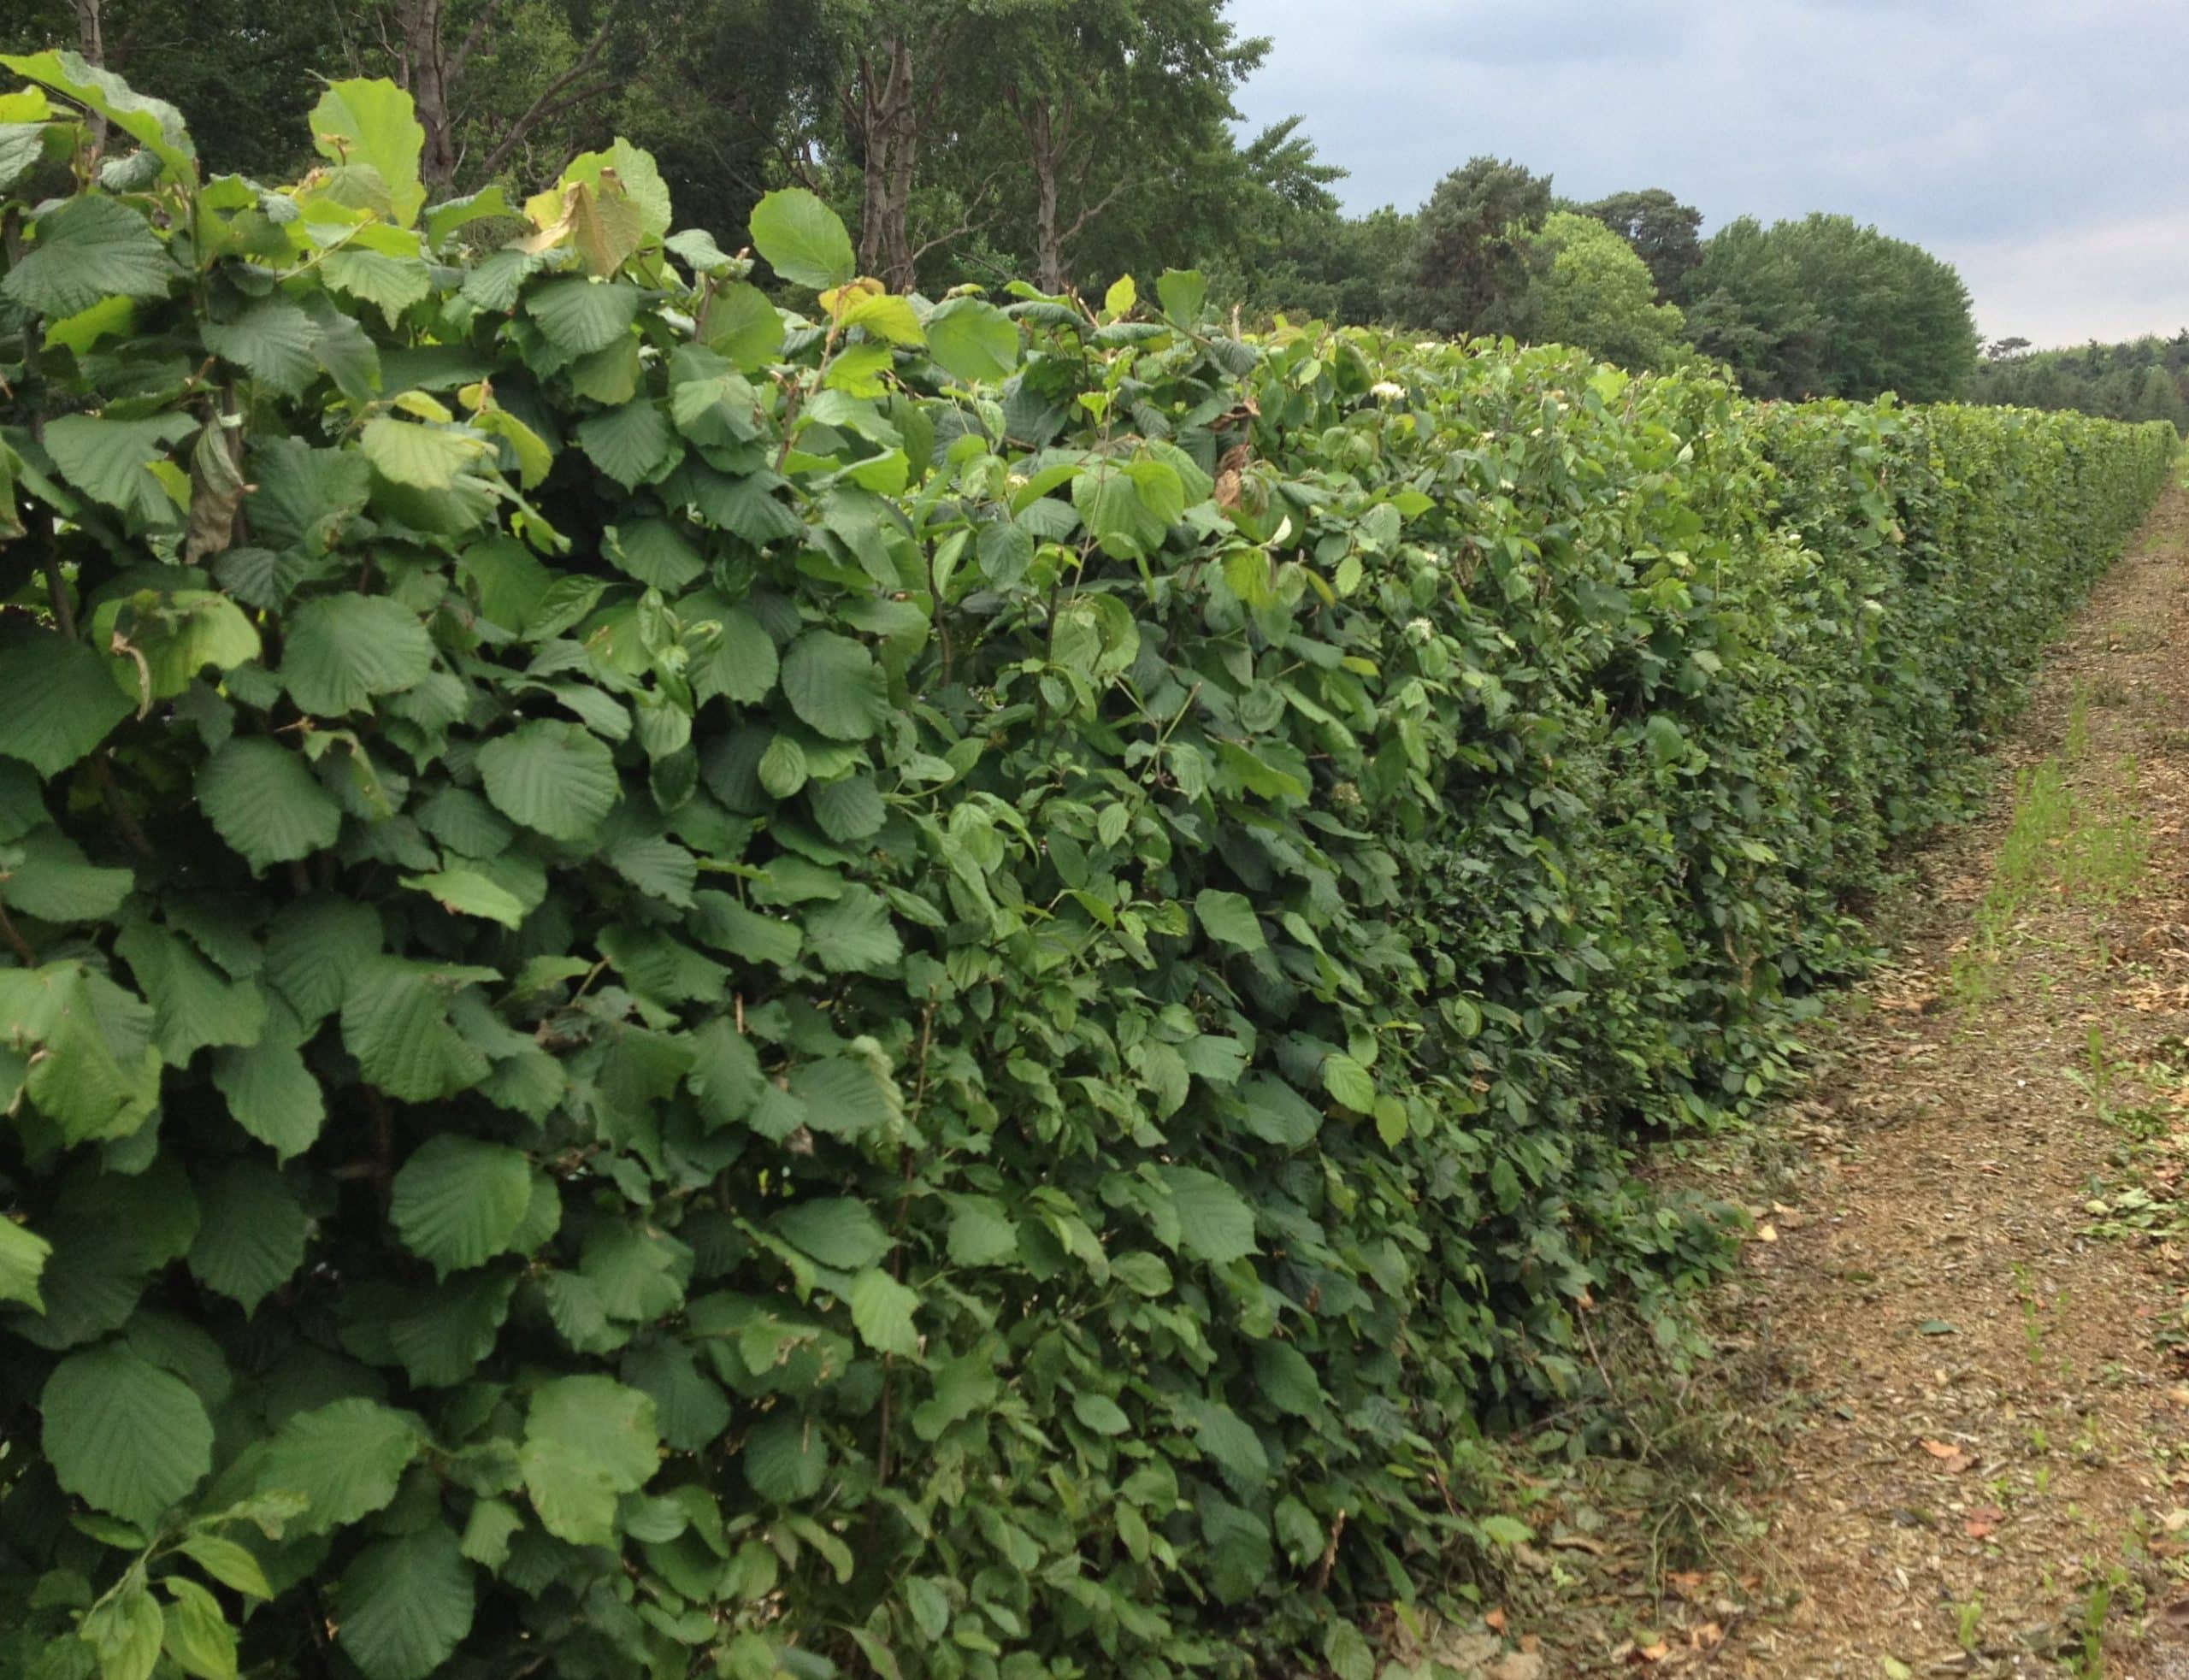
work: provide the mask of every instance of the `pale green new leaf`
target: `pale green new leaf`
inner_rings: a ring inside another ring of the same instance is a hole
[[[171,181],[195,182],[196,155],[180,111],[168,102],[135,92],[118,74],[90,63],[74,50],[50,50],[31,55],[0,55],[0,62],[18,74],[53,89],[103,117],[161,160],[162,179]]]
[[[426,193],[419,178],[425,136],[410,95],[387,80],[359,79],[331,83],[310,115],[314,143],[321,155],[339,164],[369,168],[378,174],[401,226],[410,227],[415,221]]]
[[[525,1216],[532,1194],[531,1167],[526,1155],[515,1148],[446,1132],[431,1139],[411,1155],[394,1177],[390,1218],[405,1247],[433,1264],[440,1275],[478,1265],[508,1249]]]
[[[514,929],[521,925],[527,911],[524,903],[504,887],[475,869],[456,869],[400,877],[402,886],[428,893],[451,913],[493,920]]]
[[[853,1323],[862,1340],[877,1351],[917,1359],[919,1353],[919,1337],[912,1317],[920,1303],[917,1293],[877,1267],[858,1273],[850,1286],[847,1300]]]
[[[794,187],[772,192],[762,198],[751,215],[750,229],[754,248],[782,280],[817,290],[841,286],[854,277],[858,260],[843,221],[821,199],[806,189]]]
[[[493,448],[479,436],[448,427],[383,416],[367,423],[361,438],[363,451],[375,470],[390,481],[426,490],[448,490],[466,469],[487,460]]]
[[[183,1381],[122,1346],[109,1344],[72,1354],[56,1367],[39,1395],[44,1451],[61,1486],[97,1508],[147,1527],[198,1485],[210,1470],[214,1429],[201,1400]]]

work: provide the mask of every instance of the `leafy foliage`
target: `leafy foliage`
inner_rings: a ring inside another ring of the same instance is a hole
[[[634,150],[579,158],[509,244],[420,195],[404,103],[387,88],[335,85],[318,110],[333,166],[284,187],[196,174],[186,137],[151,103],[43,57],[11,63],[53,94],[38,148],[80,151],[80,104],[110,109],[149,159],[9,206],[9,279],[94,225],[123,261],[8,286],[0,703],[0,1671],[140,1680],[156,1672],[805,1676],[1240,1672],[1516,1532],[1467,1483],[1467,1441],[1484,1426],[1590,1392],[1578,1304],[1614,1290],[1649,1303],[1720,1262],[1721,1210],[1651,1197],[1628,1170],[1636,1128],[1687,1125],[1762,1096],[1783,1071],[1807,992],[1860,960],[1843,913],[1888,840],[1950,809],[1955,766],[2158,485],[2172,433],[2000,410],[1749,407],[1710,378],[1631,379],[1567,351],[1500,351],[1313,329],[1228,336],[1189,272],[1074,309],[1024,286],[935,305],[844,272],[845,235],[816,200],[765,201],[751,231],[764,258],[827,284],[809,315],[778,310],[712,240],[670,233],[658,177]]]

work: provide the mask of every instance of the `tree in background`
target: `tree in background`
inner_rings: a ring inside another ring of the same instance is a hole
[[[1597,221],[1623,239],[1648,266],[1659,300],[1670,302],[1681,297],[1686,278],[1701,259],[1701,213],[1661,188],[1623,192],[1576,207],[1579,213]]]
[[[1711,237],[1688,281],[1690,322],[1699,348],[1732,364],[1751,392],[1769,397],[1839,396],[1867,400],[1891,389],[1909,401],[1948,400],[1958,395],[1975,373],[1978,341],[1967,289],[1952,267],[1915,245],[1844,216],[1819,214],[1764,228],[1752,218],[1741,218]]]
[[[1483,155],[1443,178],[1419,213],[1408,301],[1415,325],[1452,334],[1516,333],[1525,330],[1529,278],[1528,239],[1552,211],[1551,180],[1514,162]]]
[[[2101,416],[2135,421],[2164,420],[2180,430],[2189,429],[2189,329],[2169,339],[2151,336],[2115,345],[2091,344],[2070,349],[2035,350],[2027,339],[2009,338],[1990,345],[1968,392],[1972,401],[2047,410],[2073,410]]]
[[[1525,304],[1530,332],[1535,339],[1572,345],[1607,361],[1636,370],[1664,370],[1692,356],[1685,339],[1683,315],[1675,305],[1658,303],[1651,270],[1626,239],[1593,215],[1558,211],[1527,242],[1531,270]]]

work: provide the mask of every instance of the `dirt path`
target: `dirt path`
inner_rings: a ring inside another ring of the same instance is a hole
[[[1850,999],[1823,1071],[1783,1128],[1799,1147],[1730,1300],[1737,1335],[1793,1375],[1778,1469],[1750,1492],[1770,1526],[1759,1553],[1761,1584],[1786,1607],[1731,1620],[1723,1638],[1673,1653],[1670,1667],[1742,1677],[2099,1674],[2145,1680],[2189,1674],[2189,1601],[2174,1583],[2189,1561],[2189,1329],[2183,1313],[2189,1198],[2189,496],[2174,492],[2073,625],[2003,755],[2017,774],[1985,819],[1928,854],[1899,960]]]

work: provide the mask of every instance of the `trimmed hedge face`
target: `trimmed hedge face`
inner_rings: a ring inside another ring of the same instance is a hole
[[[1844,914],[1888,840],[1950,810],[1956,768],[2162,482],[2173,436],[2059,414],[1746,405],[1708,380],[1631,380],[1565,353],[1286,331],[1242,343],[1210,323],[1196,275],[1166,274],[1156,300],[905,300],[856,281],[841,227],[804,194],[767,200],[752,233],[779,277],[823,292],[810,317],[780,311],[705,235],[676,234],[650,162],[627,148],[583,158],[511,222],[499,194],[422,211],[408,104],[385,85],[338,85],[314,115],[327,167],[293,187],[199,179],[174,113],[62,56],[5,61],[34,88],[0,98],[8,541],[0,557],[0,1672],[269,1673],[1012,1677],[1229,1671],[1312,1634],[1348,1673],[1367,1659],[1337,1607],[1407,1595],[1444,1549],[1512,1542],[1519,1525],[1469,1507],[1466,1444],[1483,1424],[1586,1391],[1571,1312],[1604,1292],[1654,1301],[1723,1252],[1713,1210],[1652,1200],[1629,1176],[1629,1139],[1743,1106],[1779,1079],[1805,994],[1858,959]],[[142,146],[80,188],[84,106]]]

